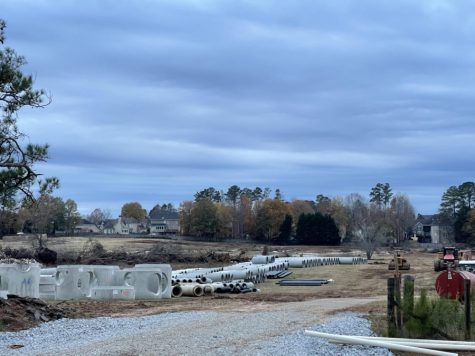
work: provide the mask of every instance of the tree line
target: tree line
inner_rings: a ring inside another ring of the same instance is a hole
[[[456,186],[451,186],[443,193],[439,210],[440,215],[450,224],[453,226],[454,230],[455,241],[462,243],[475,243],[475,183],[468,181]]]
[[[285,201],[279,189],[274,190],[273,198],[271,188],[242,188],[234,184],[224,192],[210,187],[196,193],[193,200],[181,202],[179,209],[181,230],[184,234],[218,239],[223,238],[251,238],[269,242],[292,243],[337,244],[344,240],[357,240],[366,245],[369,254],[379,240],[388,239],[397,243],[406,238],[415,220],[415,211],[407,196],[393,193],[389,183],[377,183],[369,193],[369,200],[358,194],[331,198],[321,194],[317,195],[314,200],[301,200]],[[81,219],[75,201],[71,199],[64,200],[53,195],[54,190],[60,186],[57,177],[43,177],[36,167],[38,163],[47,161],[49,144],[35,144],[28,141],[25,133],[21,132],[17,124],[19,110],[25,107],[42,109],[52,101],[44,90],[33,88],[33,76],[22,73],[22,68],[26,63],[26,59],[5,45],[5,21],[0,20],[0,234],[13,233],[17,231],[52,233],[60,229],[71,234]],[[465,182],[458,186],[450,186],[441,198],[440,215],[454,226],[456,242],[475,242],[475,182]],[[122,217],[133,217],[140,221],[150,214],[137,201],[124,204],[121,211]],[[110,219],[110,213],[104,209],[95,209],[86,217],[96,225]],[[153,209],[175,209],[171,204],[157,205]]]
[[[219,239],[228,238],[246,238],[275,243],[292,243],[336,245],[345,240],[356,241],[364,245],[370,256],[379,243],[386,241],[397,243],[407,238],[415,222],[416,217],[414,208],[406,195],[393,193],[389,183],[378,183],[371,189],[368,199],[359,194],[351,194],[345,197],[330,197],[320,194],[313,200],[299,200],[285,201],[279,189],[275,190],[273,198],[269,188],[241,188],[234,184],[225,191],[210,187],[196,193],[193,200],[182,202],[179,208],[182,234]]]

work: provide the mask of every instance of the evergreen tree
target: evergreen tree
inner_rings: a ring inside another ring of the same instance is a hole
[[[280,225],[279,233],[278,242],[282,244],[284,244],[290,242],[290,240],[292,232],[292,227],[293,219],[291,215],[287,214],[281,226]]]

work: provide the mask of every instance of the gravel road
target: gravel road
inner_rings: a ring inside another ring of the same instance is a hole
[[[168,313],[150,316],[118,318],[74,319],[64,319],[44,324],[37,328],[14,333],[8,332],[0,333],[0,355],[6,355],[180,355],[273,355],[391,355],[388,350],[358,346],[333,345],[324,340],[304,335],[303,330],[308,329],[345,334],[371,335],[369,322],[357,315],[347,313],[329,317],[328,312],[352,306],[361,305],[379,299],[365,298],[341,298],[337,299],[321,299],[302,302],[276,304],[272,305],[256,303],[252,308],[222,312],[208,311]],[[20,348],[12,350],[11,345],[24,345]]]

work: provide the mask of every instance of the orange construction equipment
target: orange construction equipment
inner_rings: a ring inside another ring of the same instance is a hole
[[[396,265],[395,260],[397,260],[397,270],[410,270],[410,265],[405,258],[402,258],[400,252],[396,252],[393,259],[389,262],[388,266],[388,270],[396,270]]]

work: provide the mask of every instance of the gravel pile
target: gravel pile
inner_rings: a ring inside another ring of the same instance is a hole
[[[0,355],[83,355],[155,355],[159,354],[174,355],[199,354],[206,355],[218,355],[249,354],[266,356],[295,355],[393,355],[386,349],[359,346],[347,346],[332,344],[322,339],[304,335],[304,329],[278,336],[269,332],[275,329],[279,313],[272,312],[240,313],[218,313],[205,311],[172,313],[141,317],[81,319],[64,319],[43,324],[36,328],[18,332],[0,332]],[[323,332],[350,335],[371,335],[370,323],[360,315],[346,313],[337,316],[311,329]],[[230,318],[233,322],[223,323],[223,318]]]

